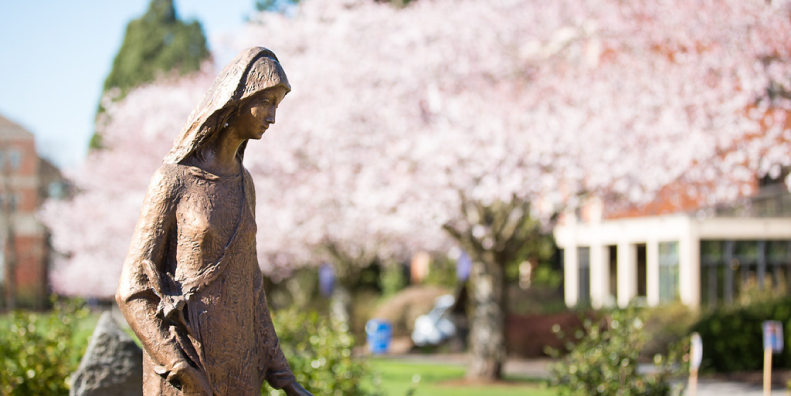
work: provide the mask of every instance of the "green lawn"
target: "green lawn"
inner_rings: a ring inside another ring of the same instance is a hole
[[[414,396],[477,396],[481,395],[492,396],[555,396],[556,393],[542,387],[538,380],[523,378],[506,378],[504,382],[493,384],[471,385],[462,382],[465,372],[465,367],[460,365],[413,362],[383,358],[370,358],[369,362],[376,373],[382,389],[387,396],[406,396],[409,390],[413,385],[413,380],[417,380]]]

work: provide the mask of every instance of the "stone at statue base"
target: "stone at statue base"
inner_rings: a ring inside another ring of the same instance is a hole
[[[105,312],[100,318],[85,354],[82,359],[78,369],[73,375],[73,382],[71,387],[70,396],[142,396],[142,351],[126,333],[116,323],[109,312]]]

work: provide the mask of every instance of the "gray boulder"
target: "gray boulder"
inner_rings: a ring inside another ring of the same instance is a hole
[[[72,376],[73,382],[71,387],[70,396],[142,396],[142,351],[134,342],[118,325],[109,312],[104,312],[100,318],[85,354],[82,359],[78,369]]]

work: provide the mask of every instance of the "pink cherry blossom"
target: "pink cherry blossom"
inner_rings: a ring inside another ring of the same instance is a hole
[[[791,90],[791,30],[788,1],[741,0],[529,1],[419,0],[402,9],[369,0],[307,0],[291,15],[261,14],[239,34],[218,38],[219,52],[231,53],[250,46],[265,46],[277,53],[293,88],[279,108],[277,122],[259,142],[250,142],[244,161],[256,182],[259,262],[264,271],[277,278],[287,276],[292,269],[329,260],[326,245],[338,246],[348,257],[401,259],[418,250],[445,251],[454,243],[440,226],[460,217],[460,196],[483,202],[520,198],[535,202],[534,215],[544,218],[563,207],[576,205],[584,194],[600,195],[613,205],[649,203],[664,186],[681,181],[699,187],[707,205],[735,199],[747,193],[752,179],[791,164],[785,115],[791,104],[782,94],[771,98],[766,93]],[[66,255],[53,269],[53,285],[59,293],[108,296],[113,293],[147,183],[194,105],[217,73],[210,67],[181,80],[165,80],[136,89],[122,102],[107,104],[107,119],[100,129],[108,148],[93,152],[73,178],[80,192],[69,201],[50,202],[41,215],[52,229],[54,246]]]

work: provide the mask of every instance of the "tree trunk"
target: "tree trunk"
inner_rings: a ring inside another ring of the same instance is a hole
[[[504,272],[502,267],[494,263],[486,264],[477,260],[473,264],[470,276],[470,299],[473,311],[472,316],[470,338],[470,345],[471,359],[467,374],[468,379],[478,381],[492,381],[500,378],[506,353],[504,334],[505,316],[504,298],[505,292]]]

